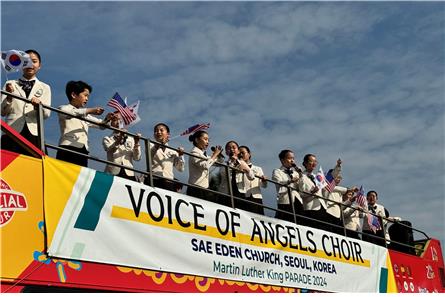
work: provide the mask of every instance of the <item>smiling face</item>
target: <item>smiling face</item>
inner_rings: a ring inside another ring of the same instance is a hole
[[[303,164],[304,167],[306,168],[307,172],[313,172],[315,169],[318,163],[318,162],[315,156],[313,155],[309,155],[307,158],[307,159]]]
[[[367,199],[368,205],[374,205],[377,201],[377,195],[374,191],[370,191],[367,195]]]
[[[78,94],[77,94],[73,92],[71,94],[71,105],[72,105],[78,108],[85,107],[87,104],[90,97],[90,92],[88,89],[84,89],[83,91]]]
[[[32,67],[30,68],[24,68],[23,71],[23,75],[26,79],[30,79],[34,78],[40,69],[41,65],[40,61],[38,57],[35,53],[30,53],[29,55],[32,61]]]
[[[71,105],[72,105],[78,108],[85,107],[89,99],[90,93],[91,92],[87,89],[83,89],[85,90],[83,91],[78,94],[77,94],[74,92],[71,93],[71,102],[70,100]]]
[[[170,134],[169,133],[167,129],[164,125],[157,125],[154,129],[154,136],[156,140],[157,141],[164,144],[168,142]]]

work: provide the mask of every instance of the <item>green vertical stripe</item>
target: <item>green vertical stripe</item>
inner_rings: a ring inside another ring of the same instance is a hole
[[[388,269],[382,267],[381,269],[380,276],[380,280],[379,293],[385,293],[387,292],[388,274]]]
[[[113,184],[113,176],[108,175],[101,172],[96,172],[93,180],[89,190],[85,198],[84,203],[81,210],[74,227],[78,229],[82,229],[92,231],[94,231],[98,223],[101,211],[105,203],[112,184]]]

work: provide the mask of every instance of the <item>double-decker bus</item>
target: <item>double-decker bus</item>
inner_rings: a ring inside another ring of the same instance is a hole
[[[440,241],[425,235],[419,239],[414,239],[412,227],[402,222],[389,222],[391,239],[382,246],[341,235],[202,200],[179,192],[174,192],[107,174],[96,170],[57,160],[44,153],[45,149],[57,148],[45,142],[41,125],[42,148],[38,148],[29,143],[2,121],[2,130],[28,150],[28,156],[1,149],[1,183],[0,212],[1,248],[1,292],[276,292],[445,292],[444,263]],[[143,173],[152,178],[150,167]],[[147,152],[150,139],[144,139]],[[146,154],[149,165],[151,154]]]

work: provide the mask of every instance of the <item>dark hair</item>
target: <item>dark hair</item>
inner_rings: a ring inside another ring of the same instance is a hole
[[[289,153],[293,153],[293,151],[288,149],[284,149],[286,150],[282,150],[279,154],[278,156],[280,160],[283,160],[286,156]]]
[[[250,157],[249,158],[250,160],[252,156],[250,151],[249,147],[248,147],[244,145],[240,146],[239,146],[238,150],[241,150],[239,149],[244,148],[248,153]]]
[[[244,145],[240,146],[239,145],[239,149],[243,148],[247,150],[246,151],[250,154],[251,154],[249,147],[248,147]]]
[[[316,157],[314,154],[306,154],[303,159],[303,165],[306,166],[306,165],[309,160],[309,159],[311,156]]]
[[[70,102],[72,100],[71,95],[73,92],[77,95],[78,95],[86,89],[88,89],[91,94],[92,90],[92,87],[86,83],[82,81],[69,81],[66,86],[66,95]]]
[[[375,190],[371,190],[367,192],[366,196],[367,196],[372,193],[374,193],[378,199],[378,194]]]
[[[31,53],[35,54],[38,58],[38,59],[41,64],[41,58],[40,54],[35,50],[33,49],[29,49],[25,51],[26,53],[31,54]]]
[[[169,129],[168,125],[165,125],[167,124],[160,122],[162,123],[158,123],[154,126],[153,130],[157,130],[155,129],[159,126],[164,126],[166,129],[168,133],[170,133],[170,129]]]
[[[237,147],[239,150],[239,145],[236,141],[232,140],[228,141],[225,145],[226,148],[230,143],[234,143]]]
[[[197,131],[193,134],[189,136],[189,141],[192,142],[195,146],[196,144],[195,140],[199,138],[204,134],[208,134],[207,132],[203,130],[198,130],[200,131]]]

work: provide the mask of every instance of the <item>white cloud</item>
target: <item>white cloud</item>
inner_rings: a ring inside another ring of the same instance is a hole
[[[263,167],[268,176],[279,163],[277,155],[282,148],[294,149],[299,163],[307,152],[316,153],[324,169],[332,167],[339,156],[344,160],[344,183],[349,184],[362,184],[368,189],[375,188],[380,194],[381,200],[393,214],[406,218],[444,240],[443,225],[437,228],[437,221],[444,221],[445,138],[444,125],[445,95],[445,70],[443,5],[439,3],[306,3],[289,2],[203,3],[114,2],[106,4],[85,2],[51,3],[39,2],[26,5],[31,15],[45,15],[45,18],[24,19],[19,28],[6,13],[24,4],[4,2],[2,6],[2,32],[17,32],[11,35],[2,34],[3,45],[12,47],[34,47],[43,50],[45,67],[41,74],[54,88],[54,105],[65,104],[64,85],[70,79],[82,79],[92,83],[94,88],[91,105],[104,105],[107,97],[117,89],[131,100],[143,99],[140,111],[145,118],[134,128],[151,137],[153,124],[161,121],[169,123],[174,134],[198,122],[211,122],[210,134],[213,144],[223,144],[231,138],[251,147],[255,162]],[[171,144],[192,147],[185,138],[178,138]],[[22,29],[31,26],[36,33],[25,37]],[[270,206],[274,204],[273,188],[266,199]],[[93,147],[96,155],[104,154],[97,142]],[[52,118],[47,123],[57,128],[56,120]]]

